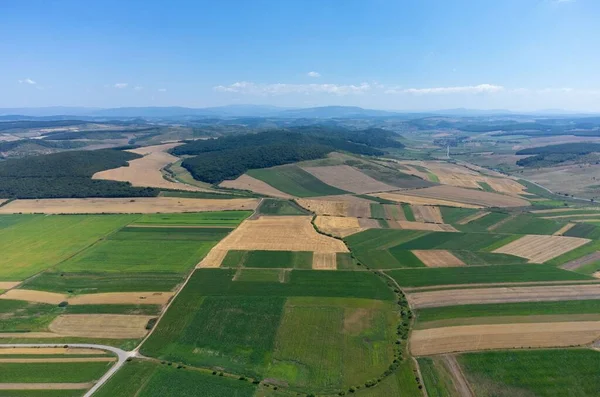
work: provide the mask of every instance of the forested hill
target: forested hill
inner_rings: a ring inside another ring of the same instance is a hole
[[[391,147],[402,148],[402,144],[392,139],[395,133],[378,129],[356,131],[319,127],[306,127],[289,130],[274,130],[259,133],[224,137],[216,139],[194,141],[172,149],[175,155],[200,155],[186,160],[181,164],[197,179],[209,183],[218,183],[227,179],[234,179],[250,169],[265,168],[301,161],[321,158],[334,151],[343,151],[364,155],[383,155],[384,153],[380,148]]]
[[[551,145],[541,147],[529,148],[516,152],[517,155],[533,155],[517,161],[517,165],[525,167],[548,167],[567,162],[594,162],[598,161],[598,155],[587,156],[593,153],[600,152],[600,143],[580,142],[576,143],[570,143]]]
[[[97,172],[122,166],[127,166],[127,161],[142,157],[133,153],[110,149],[91,151],[72,151],[53,154],[12,159],[0,162],[0,198],[41,198],[96,197],[121,197],[154,196],[158,195],[158,190],[150,188],[138,188],[124,182],[91,179],[92,175]]]

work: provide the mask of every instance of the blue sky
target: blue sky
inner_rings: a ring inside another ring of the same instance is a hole
[[[0,0],[0,107],[67,106],[111,107],[126,106],[183,106],[200,107],[233,104],[267,104],[285,106],[353,105],[391,110],[426,110],[462,107],[488,109],[532,110],[554,108],[600,112],[600,0],[368,0],[186,1]]]

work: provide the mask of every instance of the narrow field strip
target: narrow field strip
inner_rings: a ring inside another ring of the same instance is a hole
[[[420,308],[437,307],[472,304],[502,303],[513,302],[537,302],[548,301],[577,300],[600,299],[600,284],[578,284],[565,286],[547,286],[513,287],[477,288],[454,290],[448,290],[428,291],[407,293],[407,298],[413,308]]]
[[[4,290],[13,288],[19,285],[21,283],[18,281],[0,281],[0,290]]]
[[[446,250],[412,250],[412,253],[428,267],[456,267],[465,266],[465,263],[450,252]]]
[[[590,242],[592,240],[574,237],[556,236],[527,235],[493,251],[493,253],[501,253],[514,255],[529,259],[529,263],[543,263]]]
[[[439,207],[434,206],[412,205],[411,206],[416,221],[419,222],[433,223],[440,224],[444,223]]]
[[[62,347],[43,348],[25,347],[2,347],[0,344],[0,356],[3,355],[56,355],[60,354],[71,355],[103,355],[107,352],[97,349]]]
[[[337,270],[337,253],[314,253],[313,255],[312,270]]]
[[[562,269],[569,270],[575,270],[583,266],[600,260],[600,250],[593,253],[574,260],[566,263],[561,266]]]
[[[224,181],[219,184],[220,187],[251,191],[256,193],[279,198],[290,199],[294,196],[289,195],[258,179],[252,177],[246,174],[244,174],[234,180],[228,180]]]
[[[85,362],[113,362],[117,361],[117,357],[68,357],[64,358],[52,357],[47,358],[0,358],[0,363],[46,363]]]
[[[404,203],[418,205],[437,205],[454,207],[479,209],[484,207],[478,205],[468,204],[457,201],[453,201],[445,199],[438,198],[422,197],[414,195],[406,195],[404,190],[402,193],[391,192],[387,193],[378,193],[372,195],[380,198],[400,203]]]
[[[82,390],[89,389],[94,386],[94,383],[87,382],[89,383],[0,383],[0,390]]]
[[[13,289],[1,295],[0,299],[17,300],[40,303],[58,304],[62,302],[67,302],[72,305],[103,304],[138,304],[161,305],[166,304],[173,297],[173,292],[121,292],[109,293],[87,294],[72,296],[56,293],[42,291],[21,289]]]
[[[466,217],[462,219],[457,222],[458,225],[465,225],[469,223],[484,217],[490,214],[490,212],[486,211],[480,211],[472,215]]]
[[[561,236],[566,232],[575,226],[575,223],[568,223],[560,229],[553,233],[554,236]]]
[[[591,343],[600,337],[600,321],[583,321],[575,322],[527,323],[516,325],[510,324],[472,325],[435,328],[423,330],[413,330],[410,340],[410,349],[412,354],[418,356],[495,349],[558,347],[577,346]]]
[[[360,194],[397,190],[397,187],[391,186],[377,180],[348,165],[337,165],[339,166],[305,167],[302,168],[326,184],[342,190]]]
[[[391,227],[394,228],[412,230],[438,231],[451,232],[458,232],[453,226],[446,224],[439,224],[418,222],[404,221],[389,221],[390,226],[397,225],[397,227]]]

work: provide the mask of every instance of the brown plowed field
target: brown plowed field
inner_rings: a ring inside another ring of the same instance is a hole
[[[142,304],[163,305],[167,303],[174,293],[172,292],[121,292],[119,293],[109,293],[87,294],[77,296],[70,298],[67,300],[70,305],[98,304]]]
[[[314,253],[313,258],[312,269],[317,270],[337,270],[337,258],[336,253]]]
[[[9,281],[5,281],[5,282],[0,281],[0,290],[3,290],[13,288],[20,284],[20,282]]]
[[[91,179],[109,180],[127,182],[134,186],[143,187],[151,187],[180,190],[193,191],[203,191],[207,190],[198,187],[171,181],[165,179],[161,171],[166,166],[179,160],[179,158],[167,153],[167,150],[182,144],[180,143],[169,143],[167,144],[151,146],[130,150],[130,152],[145,156],[144,157],[130,161],[128,166],[102,171],[94,174]]]
[[[278,190],[273,187],[262,181],[252,177],[246,174],[244,174],[234,180],[230,180],[224,181],[219,184],[220,187],[252,191],[261,194],[274,197],[289,199],[294,197]]]
[[[576,223],[568,223],[560,229],[553,233],[554,236],[562,236],[562,235],[576,225],[574,224]]]
[[[482,218],[487,215],[491,213],[487,211],[480,211],[472,215],[466,217],[462,219],[457,222],[458,225],[465,225],[478,219]]]
[[[395,228],[411,230],[416,230],[439,231],[456,232],[456,229],[450,225],[444,224],[438,224],[417,222],[405,221],[388,221],[391,228]],[[399,227],[393,227],[397,225]]]
[[[575,270],[582,266],[598,261],[600,261],[600,251],[596,251],[596,252],[574,260],[567,263],[560,267],[566,270]]]
[[[436,223],[440,224],[444,223],[441,212],[439,207],[433,206],[411,205],[416,222]]]
[[[414,309],[424,308],[474,304],[553,301],[574,300],[587,300],[600,299],[600,284],[576,284],[572,285],[559,285],[516,287],[503,287],[475,288],[413,292],[407,294],[407,298]]]
[[[94,383],[0,383],[0,390],[80,390],[89,389],[94,386]]]
[[[336,166],[312,167],[303,167],[303,169],[322,181],[326,184],[350,192],[361,194],[377,192],[397,190],[399,188],[388,185],[373,178],[348,165],[340,165]]]
[[[402,192],[405,195],[463,203],[469,205],[483,207],[515,207],[528,206],[529,202],[521,198],[494,193],[446,185],[441,185],[420,189],[407,190]]]
[[[222,251],[239,250],[309,251],[330,253],[335,252],[349,252],[343,241],[317,233],[312,225],[310,216],[270,216],[246,220],[237,228],[217,244],[206,257],[197,267],[219,267],[225,255]]]
[[[168,197],[144,197],[142,198],[95,198],[73,199],[36,199],[16,200],[0,208],[0,214],[23,213],[70,214],[117,213],[174,213],[231,210],[254,210],[258,204],[258,199],[199,199]]]
[[[600,337],[600,321],[583,321],[579,322],[522,323],[517,326],[508,324],[471,325],[435,328],[420,330],[414,330],[411,335],[410,348],[412,354],[418,356],[468,351],[473,351],[495,349],[558,347],[576,346],[591,343]]]
[[[71,314],[67,315],[59,315],[49,326],[49,330],[62,336],[117,339],[134,339],[144,337],[148,331],[145,328],[148,322],[154,316],[136,315],[98,314]]]
[[[495,253],[501,253],[514,255],[529,259],[529,263],[543,263],[581,246],[592,240],[573,237],[555,236],[531,235],[527,235],[493,251]]]
[[[407,191],[398,192],[378,193],[373,195],[384,199],[394,201],[400,203],[405,203],[419,205],[438,205],[465,208],[474,208],[476,209],[483,208],[483,206],[464,203],[458,201],[454,201],[436,198],[421,197],[414,195],[408,195],[403,193],[408,192],[416,192],[417,190],[405,190]],[[425,189],[418,189],[423,190]]]
[[[412,250],[413,254],[423,262],[426,266],[431,267],[456,267],[465,266],[465,263],[455,256],[450,252],[446,250]]]
[[[66,348],[62,347],[44,348],[34,348],[30,347],[28,348],[24,347],[14,348],[9,347],[7,348],[0,346],[0,355],[59,355],[63,354],[68,355],[104,355],[105,351],[100,350],[96,349],[80,348]]]
[[[325,216],[316,216],[315,223],[319,230],[327,234],[333,235],[337,237],[344,237],[365,230],[361,226],[357,218],[349,217]]]
[[[32,290],[20,289],[12,289],[0,295],[0,299],[19,300],[31,302],[42,303],[54,304],[56,305],[62,302],[67,300],[67,295],[49,292]]]

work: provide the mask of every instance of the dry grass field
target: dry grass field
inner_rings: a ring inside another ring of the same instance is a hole
[[[317,253],[319,252],[313,254],[313,258],[312,269],[315,270],[337,270],[337,258],[336,253]]]
[[[441,212],[439,207],[434,206],[412,205],[411,206],[416,222],[436,223],[440,224],[444,223]]]
[[[441,185],[420,189],[409,190],[401,192],[405,195],[462,203],[479,207],[515,207],[528,206],[529,202],[521,198],[489,192],[446,185]]]
[[[68,302],[70,305],[105,304],[146,304],[161,305],[166,304],[173,295],[173,292],[130,292],[108,293],[86,294],[69,297],[71,296],[63,294],[34,290],[16,289],[12,289],[0,295],[0,299],[18,300],[39,303],[57,304],[64,301]]]
[[[232,210],[255,210],[258,204],[258,199],[232,199],[228,200],[214,199],[201,199],[166,197],[146,197],[142,198],[93,198],[71,199],[38,199],[16,200],[0,208],[0,214],[24,213],[65,214],[132,213],[172,213]]]
[[[348,165],[338,165],[334,166],[312,167],[304,167],[302,168],[326,184],[342,190],[359,194],[397,190],[397,187],[390,186],[371,177]]]
[[[17,300],[40,303],[57,304],[67,300],[67,296],[62,294],[49,292],[32,290],[20,289],[12,289],[0,295],[0,299]]]
[[[457,222],[458,225],[465,225],[476,220],[484,217],[485,216],[490,214],[490,212],[486,211],[480,211],[472,215],[466,217],[462,219]]]
[[[13,288],[20,284],[20,282],[10,281],[0,281],[0,290],[4,290],[8,289]]]
[[[371,201],[358,197],[347,195],[341,195],[337,196],[328,196],[320,197],[317,199],[297,199],[296,202],[301,206],[318,215],[346,216],[362,218],[367,218],[371,216],[370,207]]]
[[[404,194],[408,191],[404,191],[400,192],[396,192],[380,193],[374,194],[374,196],[400,203],[407,203],[413,205],[432,205],[434,206],[439,205],[452,207],[469,208],[479,209],[483,206],[464,203],[458,201],[454,201],[436,198],[422,197],[414,195],[410,195]],[[411,190],[408,192],[415,192],[418,190]]]
[[[412,253],[428,267],[456,267],[465,266],[465,263],[455,256],[450,252],[446,250],[413,250]]]
[[[262,181],[245,174],[244,174],[234,180],[227,180],[220,183],[219,187],[243,190],[248,190],[260,194],[279,198],[290,199],[294,197],[283,192]]]
[[[556,236],[526,235],[512,242],[493,251],[495,253],[500,253],[514,255],[529,259],[529,263],[543,263],[592,241],[588,239],[574,237]]]
[[[113,362],[118,359],[115,357],[54,357],[48,358],[43,357],[39,358],[0,358],[0,363],[54,363],[77,362]]]
[[[470,288],[462,289],[413,292],[407,294],[407,298],[413,308],[424,308],[476,304],[508,303],[515,302],[533,302],[600,299],[600,284],[581,284],[577,285],[557,285],[535,286],[509,287]]]
[[[575,223],[569,223],[565,225],[560,229],[553,233],[554,236],[561,236],[566,232],[575,226]]]
[[[521,323],[517,326],[512,324],[471,325],[434,328],[422,330],[414,330],[411,335],[410,348],[412,354],[418,356],[430,355],[457,352],[496,349],[525,348],[560,347],[577,346],[591,343],[600,337],[600,321],[580,321],[578,322]]]
[[[407,220],[405,214],[401,205],[395,204],[383,204],[384,211],[385,213],[386,219],[392,220],[405,221]]]
[[[56,334],[63,336],[95,338],[122,339],[129,339],[140,338],[146,335],[147,331],[145,328],[148,322],[154,316],[136,315],[98,314],[71,314],[69,315],[59,315],[49,326],[49,330]]]
[[[257,250],[280,251],[311,251],[317,253],[325,253],[348,252],[347,248],[342,241],[317,233],[312,225],[310,216],[269,216],[256,219],[249,219],[241,223],[239,227],[218,243],[204,259],[197,266],[201,268],[208,267],[219,267],[228,250]]]
[[[320,231],[338,237],[345,237],[364,230],[366,229],[360,225],[359,219],[352,217],[323,216],[322,216],[317,216],[315,220],[315,224]]]
[[[129,182],[134,186],[143,187],[152,187],[170,189],[193,191],[202,191],[207,190],[194,186],[170,181],[165,179],[161,171],[166,166],[179,160],[180,159],[166,152],[170,149],[182,144],[180,143],[168,143],[166,144],[144,147],[127,151],[145,156],[144,157],[130,161],[128,166],[102,171],[93,175],[92,179],[112,180],[116,181]]]

